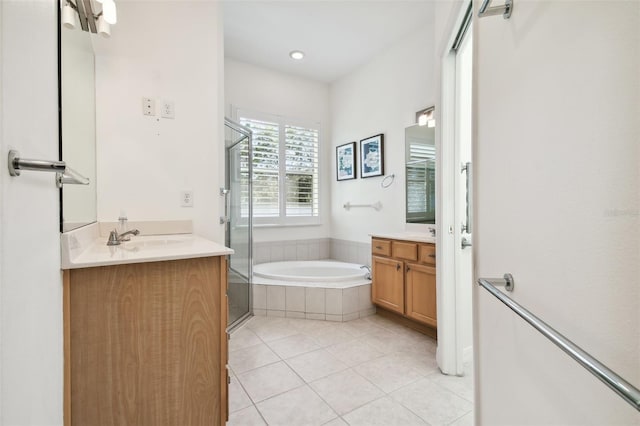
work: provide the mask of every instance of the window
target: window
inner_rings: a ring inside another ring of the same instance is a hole
[[[413,223],[432,223],[435,219],[435,146],[422,143],[410,143],[407,155],[406,171],[407,215],[406,222]]]
[[[319,125],[299,122],[279,116],[269,116],[262,114],[249,114],[244,111],[238,111],[239,122],[253,131],[253,213],[256,224],[303,224],[316,223],[319,215],[318,166],[319,152]],[[241,171],[244,178],[248,177],[248,170],[246,162]]]

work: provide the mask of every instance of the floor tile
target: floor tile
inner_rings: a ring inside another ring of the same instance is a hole
[[[438,372],[427,376],[427,378],[438,385],[473,403],[474,394],[473,396],[473,377],[469,375],[461,376],[463,377],[443,375]]]
[[[238,379],[252,400],[256,403],[262,401],[275,395],[280,394],[304,384],[297,374],[292,370],[282,361],[277,363],[267,365],[247,372],[239,375]]]
[[[474,416],[473,411],[461,417],[449,425],[452,426],[474,426]]]
[[[297,333],[295,329],[290,326],[292,321],[297,321],[292,319],[277,317],[254,317],[250,323],[247,326],[261,339],[266,342],[280,339]]]
[[[232,413],[238,411],[247,407],[253,405],[253,403],[242,387],[236,376],[231,377],[228,390],[229,408],[229,412]]]
[[[233,351],[260,344],[262,341],[252,330],[246,327],[243,327],[231,333],[229,343],[229,351]]]
[[[354,336],[345,330],[338,328],[324,333],[318,333],[313,335],[314,340],[322,347],[324,347],[342,343],[354,340]]]
[[[310,385],[318,394],[323,399],[340,415],[347,413],[369,402],[384,396],[383,392],[370,382],[352,370],[346,370],[331,375],[313,382]]]
[[[297,373],[308,383],[329,375],[348,368],[349,367],[325,350],[321,349],[316,351],[311,352],[289,359],[286,361],[293,370]]]
[[[266,344],[262,343],[261,344],[231,352],[229,355],[229,364],[236,375],[237,375],[250,370],[256,368],[279,361],[280,359]]]
[[[383,356],[383,353],[373,348],[365,342],[359,339],[327,347],[326,350],[329,352],[341,361],[352,367],[379,357]]]
[[[410,426],[427,425],[424,421],[406,408],[387,397],[383,397],[351,412],[343,416],[349,425],[354,426]]]
[[[399,363],[391,356],[385,356],[359,365],[353,368],[355,371],[363,376],[387,393],[394,391],[408,384],[423,378],[422,374],[409,366]]]
[[[425,376],[435,373],[440,374],[435,356],[429,353],[405,352],[395,352],[387,356],[393,359],[398,363],[405,365],[417,371],[421,374]]]
[[[334,419],[323,425],[324,426],[348,426],[348,424],[340,417],[338,417]]]
[[[358,319],[345,323],[345,329],[353,335],[357,337],[362,336],[368,334],[376,333],[385,330],[381,327],[380,327],[374,323],[365,319]]]
[[[283,359],[291,358],[292,357],[315,350],[320,349],[320,346],[309,336],[301,334],[296,334],[285,338],[269,342],[268,345],[273,351]]]
[[[254,405],[252,405],[244,409],[230,414],[229,419],[226,425],[229,426],[265,426],[266,424],[257,410]]]
[[[404,350],[407,344],[407,340],[395,333],[393,333],[387,330],[384,330],[378,333],[368,334],[360,338],[375,349],[386,354],[399,350]]]
[[[441,387],[426,378],[409,385],[391,394],[392,398],[415,413],[428,423],[433,426],[447,425],[464,415],[472,410],[472,404],[468,401]]]
[[[257,404],[257,408],[270,426],[292,426],[321,425],[337,417],[336,413],[312,390],[306,385],[305,385],[261,402]]]

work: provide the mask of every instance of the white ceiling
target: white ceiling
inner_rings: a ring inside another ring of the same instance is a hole
[[[225,56],[276,70],[326,82],[331,82],[347,74],[368,61],[377,53],[415,31],[422,25],[432,25],[434,4],[431,0],[334,0],[314,1],[310,0],[264,1],[226,0],[224,6]],[[294,61],[288,57],[291,50],[303,50],[307,56],[301,61]]]

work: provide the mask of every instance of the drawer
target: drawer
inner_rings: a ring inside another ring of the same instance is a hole
[[[419,245],[419,261],[423,263],[435,265],[436,263],[436,249],[435,245]]]
[[[372,238],[372,255],[391,256],[391,241]]]
[[[414,261],[418,259],[418,244],[414,243],[408,242],[393,241],[392,248],[393,257],[399,259],[412,260]]]

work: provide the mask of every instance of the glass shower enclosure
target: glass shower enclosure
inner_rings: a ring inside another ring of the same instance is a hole
[[[252,315],[252,291],[251,287],[252,265],[252,164],[252,135],[251,130],[225,117],[225,187],[220,189],[221,195],[225,197],[225,215],[220,218],[220,222],[225,224],[225,245],[236,252],[229,256],[228,269],[228,287],[229,319],[228,328],[232,329],[243,322],[247,318]]]

